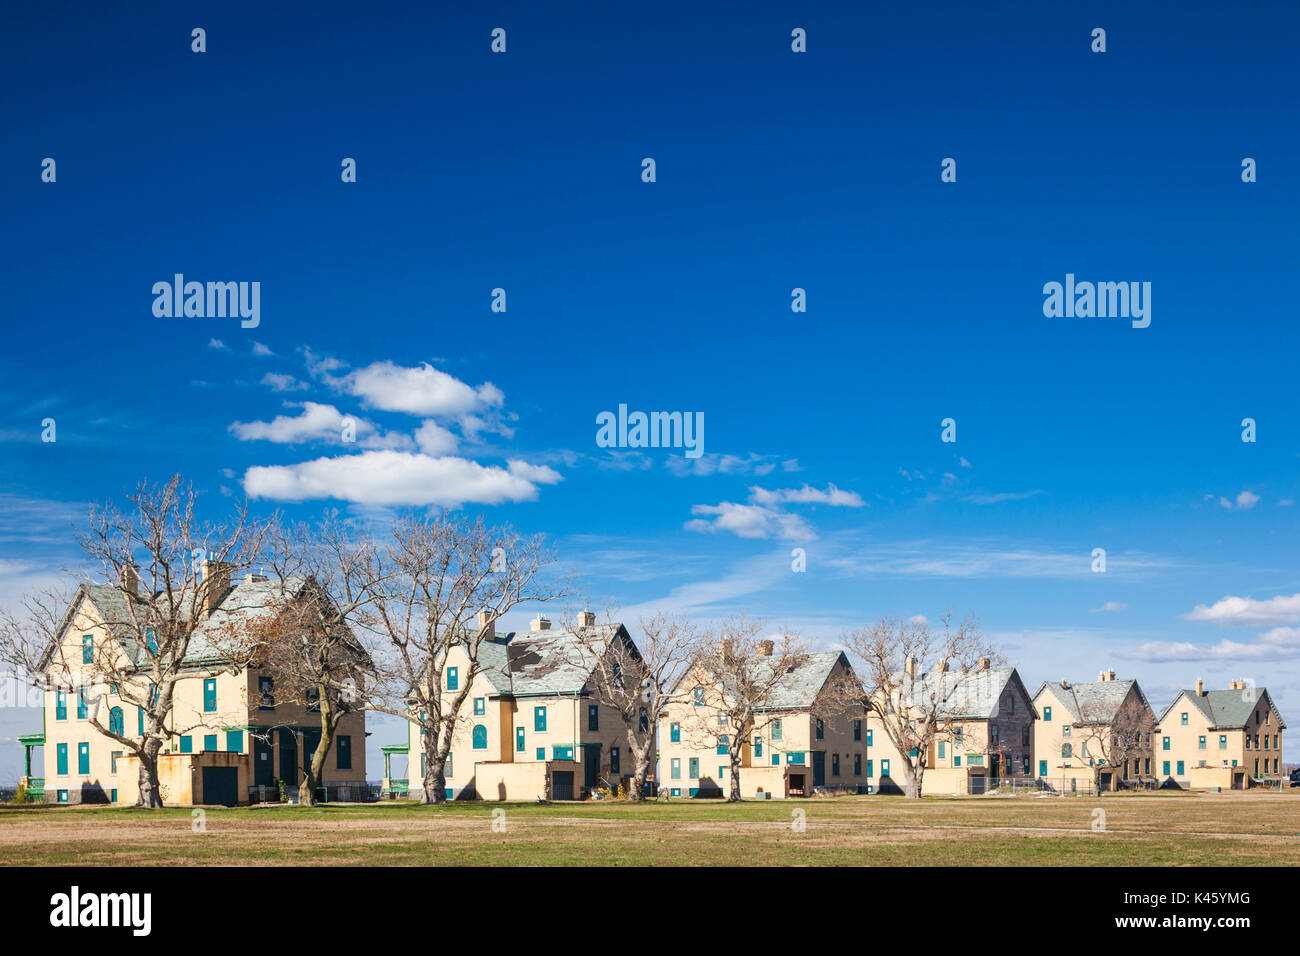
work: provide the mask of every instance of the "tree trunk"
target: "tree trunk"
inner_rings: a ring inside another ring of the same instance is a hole
[[[421,804],[444,804],[446,800],[445,769],[445,757],[440,753],[437,738],[433,733],[425,733],[422,737],[424,749],[425,767],[421,798]]]
[[[332,743],[334,728],[329,727],[322,720],[322,735],[310,760],[305,762],[302,771],[303,779],[299,794],[299,805],[310,806],[318,805],[315,790],[319,787],[328,750]]]
[[[646,783],[649,773],[651,754],[649,746],[639,751],[633,750],[634,760],[634,771],[629,784],[629,800],[636,802],[643,801],[646,797]]]
[[[740,778],[740,768],[741,748],[737,743],[730,746],[730,781],[729,794],[727,798],[728,802],[737,802],[741,801]]]
[[[149,739],[139,754],[140,762],[137,806],[152,809],[163,807],[159,782],[157,757],[161,746],[161,740]]]
[[[922,794],[922,785],[924,770],[923,766],[919,766],[909,768],[909,774],[907,783],[904,789],[905,796],[909,798],[920,799]]]

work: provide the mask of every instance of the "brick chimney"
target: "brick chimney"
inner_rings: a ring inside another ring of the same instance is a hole
[[[1204,683],[1202,679],[1198,678],[1195,684],[1195,689],[1197,696],[1204,696]]]
[[[716,642],[715,647],[716,653],[723,659],[729,659],[732,655],[732,641],[728,639],[723,639]]]
[[[936,671],[940,673],[946,673],[949,668],[949,663],[948,658],[945,657],[938,661],[936,667]]]
[[[210,616],[216,609],[230,588],[231,574],[231,566],[229,562],[206,560],[202,564],[202,570],[203,606],[206,616]]]
[[[770,640],[764,640],[759,642],[758,649],[759,656],[766,657],[772,656],[774,648],[774,641]]]
[[[1105,671],[1098,674],[1098,682],[1105,682],[1114,681],[1116,677],[1115,671]]]
[[[530,630],[535,631],[543,631],[549,629],[551,623],[549,619],[539,614],[538,617],[530,622]]]
[[[906,658],[904,671],[908,677],[913,678],[916,676],[917,664],[918,662],[916,658],[910,656]]]
[[[581,627],[591,627],[595,625],[596,621],[596,615],[591,610],[584,610],[578,614],[578,625]]]
[[[123,567],[122,575],[124,589],[132,595],[138,595],[140,583],[138,569],[134,564],[128,564]]]
[[[977,662],[979,671],[985,671],[989,670],[991,663],[990,658],[986,657],[980,657]]]
[[[479,629],[484,638],[491,639],[495,636],[495,620],[490,611],[483,610],[478,613],[477,620]]]

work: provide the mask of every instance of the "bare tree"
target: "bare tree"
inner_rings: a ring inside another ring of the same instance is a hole
[[[344,716],[364,709],[369,658],[352,630],[382,582],[382,571],[371,539],[364,529],[341,518],[336,510],[327,511],[316,524],[274,522],[267,540],[266,559],[277,584],[278,606],[241,634],[230,635],[235,643],[246,648],[242,655],[274,680],[276,702],[299,706],[316,717],[321,732],[312,754],[304,754],[299,791],[300,804],[314,805],[327,757]]]
[[[267,524],[249,519],[244,505],[225,523],[202,522],[197,515],[198,496],[178,474],[159,487],[142,481],[126,498],[130,506],[123,511],[111,504],[91,508],[85,528],[77,533],[78,544],[91,565],[100,567],[107,584],[100,586],[95,602],[106,638],[74,650],[58,643],[73,607],[55,619],[51,594],[30,596],[20,617],[6,617],[3,630],[4,657],[13,667],[25,660],[29,675],[60,688],[74,688],[91,727],[140,759],[138,806],[154,808],[163,806],[158,779],[158,754],[172,736],[194,728],[171,727],[176,686],[211,675],[212,671],[185,666],[197,633],[204,628],[211,612],[230,589],[231,575],[252,566],[260,553]],[[122,723],[103,722],[100,703],[107,693],[141,710],[142,733],[128,736]],[[30,661],[31,648],[44,643],[40,658]],[[240,663],[232,660],[221,666],[234,670]]]
[[[885,618],[871,627],[855,630],[842,638],[848,650],[862,664],[858,669],[866,688],[867,706],[898,753],[907,774],[904,790],[907,796],[919,799],[930,746],[937,740],[960,736],[960,704],[979,688],[979,682],[990,680],[988,665],[1001,659],[984,639],[974,618],[967,618],[954,628],[950,611],[943,616],[941,632],[933,631],[925,620],[902,622]]]
[[[465,706],[480,665],[480,648],[494,636],[495,621],[523,602],[546,602],[565,595],[568,583],[554,581],[548,572],[555,559],[543,535],[526,536],[509,527],[490,528],[480,519],[444,513],[435,517],[402,516],[393,525],[391,537],[375,551],[375,578],[366,588],[370,603],[364,618],[366,648],[375,667],[368,707],[408,720],[418,727],[424,764],[422,803],[445,802],[445,768],[457,727],[468,719]],[[447,669],[451,660],[462,660],[463,664],[455,689],[447,689]]]
[[[1055,744],[1062,759],[1073,759],[1089,769],[1094,789],[1100,792],[1102,774],[1109,772],[1123,774],[1132,760],[1151,755],[1150,739],[1155,727],[1154,714],[1142,699],[1131,692],[1120,705],[1101,699],[1078,702],[1079,713],[1075,722],[1062,724],[1062,733]]]
[[[594,626],[594,615],[586,616],[570,627],[578,636],[578,644],[584,665],[592,668],[587,690],[595,702],[619,714],[633,760],[633,771],[629,792],[630,800],[639,801],[645,799],[646,783],[655,755],[655,734],[658,720],[664,709],[674,699],[673,691],[698,653],[698,640],[694,626],[683,618],[657,614],[639,621],[643,640],[637,645],[620,629],[616,632],[612,623],[599,627]]]
[[[684,729],[695,747],[715,748],[728,756],[730,773],[728,802],[741,800],[740,777],[745,745],[789,712],[779,709],[789,672],[806,664],[809,654],[805,641],[795,635],[782,635],[779,641],[760,638],[765,624],[742,617],[724,622],[705,633],[697,646],[697,652],[689,670],[688,684],[694,703]]]

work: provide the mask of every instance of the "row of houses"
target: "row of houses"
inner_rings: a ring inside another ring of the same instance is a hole
[[[949,670],[941,661],[927,674],[914,659],[903,664],[911,698],[942,699],[941,724],[923,753],[900,754],[889,728],[897,725],[889,702],[842,695],[844,686],[861,686],[845,653],[816,651],[791,662],[760,642],[750,668],[782,668],[743,740],[728,723],[721,688],[705,684],[699,668],[686,672],[658,715],[642,714],[644,732],[654,732],[653,783],[661,794],[683,798],[725,795],[736,773],[742,798],[764,799],[806,796],[820,790],[870,794],[896,792],[907,786],[911,763],[921,767],[923,794],[979,793],[1006,782],[1056,791],[1143,786],[1242,789],[1280,773],[1284,721],[1268,690],[1240,680],[1221,690],[1207,690],[1199,680],[1156,715],[1137,681],[1103,671],[1095,681],[1053,681],[1030,692],[1015,668],[980,659],[972,668]],[[572,628],[556,627],[540,616],[527,631],[497,633],[491,620],[481,620],[477,667],[462,648],[454,648],[440,676],[446,701],[460,696],[469,682],[444,775],[447,798],[495,800],[575,799],[626,784],[634,771],[624,718],[591,692],[599,654],[636,645],[622,624],[601,625],[586,611]],[[265,607],[268,582],[253,575],[215,591],[186,663],[195,678],[175,684],[174,734],[160,759],[160,778],[167,804],[254,802],[283,782],[292,789],[319,742],[319,720],[312,708],[277,700],[274,675],[253,666],[232,669],[214,656],[214,643],[201,638]],[[48,803],[136,802],[139,762],[88,723],[92,704],[79,690],[74,666],[68,691],[52,685],[46,692],[43,730],[26,736],[28,790]],[[83,586],[66,612],[49,657],[59,656],[66,686],[68,660],[84,664],[87,684],[98,652],[132,653],[133,644],[106,622],[121,621],[121,588]],[[325,764],[322,787],[343,799],[360,792],[366,780],[365,713],[345,715]],[[408,744],[385,746],[384,791],[417,794],[424,776],[418,722],[411,722]],[[109,689],[92,701],[119,735],[143,734],[145,714]],[[394,754],[410,757],[407,779],[394,778],[387,763]],[[33,773],[32,751],[43,747],[43,777]]]

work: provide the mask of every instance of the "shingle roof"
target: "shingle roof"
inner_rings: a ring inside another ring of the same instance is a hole
[[[836,666],[843,659],[847,662],[844,654],[839,651],[810,652],[801,663],[788,671],[773,687],[768,705],[763,709],[789,709],[811,707]],[[764,662],[774,662],[778,658],[759,658],[754,662],[760,666]]]
[[[1128,697],[1130,689],[1136,686],[1139,698],[1145,703],[1147,699],[1134,679],[1089,682],[1070,682],[1064,687],[1058,682],[1045,682],[1034,695],[1035,702],[1041,693],[1049,687],[1074,720],[1081,723],[1112,723],[1122,703]]]
[[[620,632],[626,633],[620,623],[582,628],[582,633],[563,628],[501,634],[479,645],[478,660],[480,669],[499,694],[506,695],[533,695],[581,693],[589,680],[599,657]]]
[[[1244,690],[1212,690],[1198,695],[1194,689],[1186,689],[1180,692],[1160,716],[1161,723],[1181,698],[1185,697],[1207,720],[1212,728],[1239,728],[1244,726],[1257,708],[1262,698],[1275,717],[1279,728],[1285,729],[1286,724],[1266,688],[1248,688]]]
[[[923,700],[922,708],[927,710],[932,702],[939,702],[938,714],[947,718],[960,718],[988,719],[997,716],[1003,691],[1013,679],[1019,684],[1019,678],[1014,667],[993,667],[983,671],[958,671],[930,672],[918,676],[910,689],[911,701]],[[901,675],[894,675],[901,683],[905,697],[909,696],[906,679]]]

